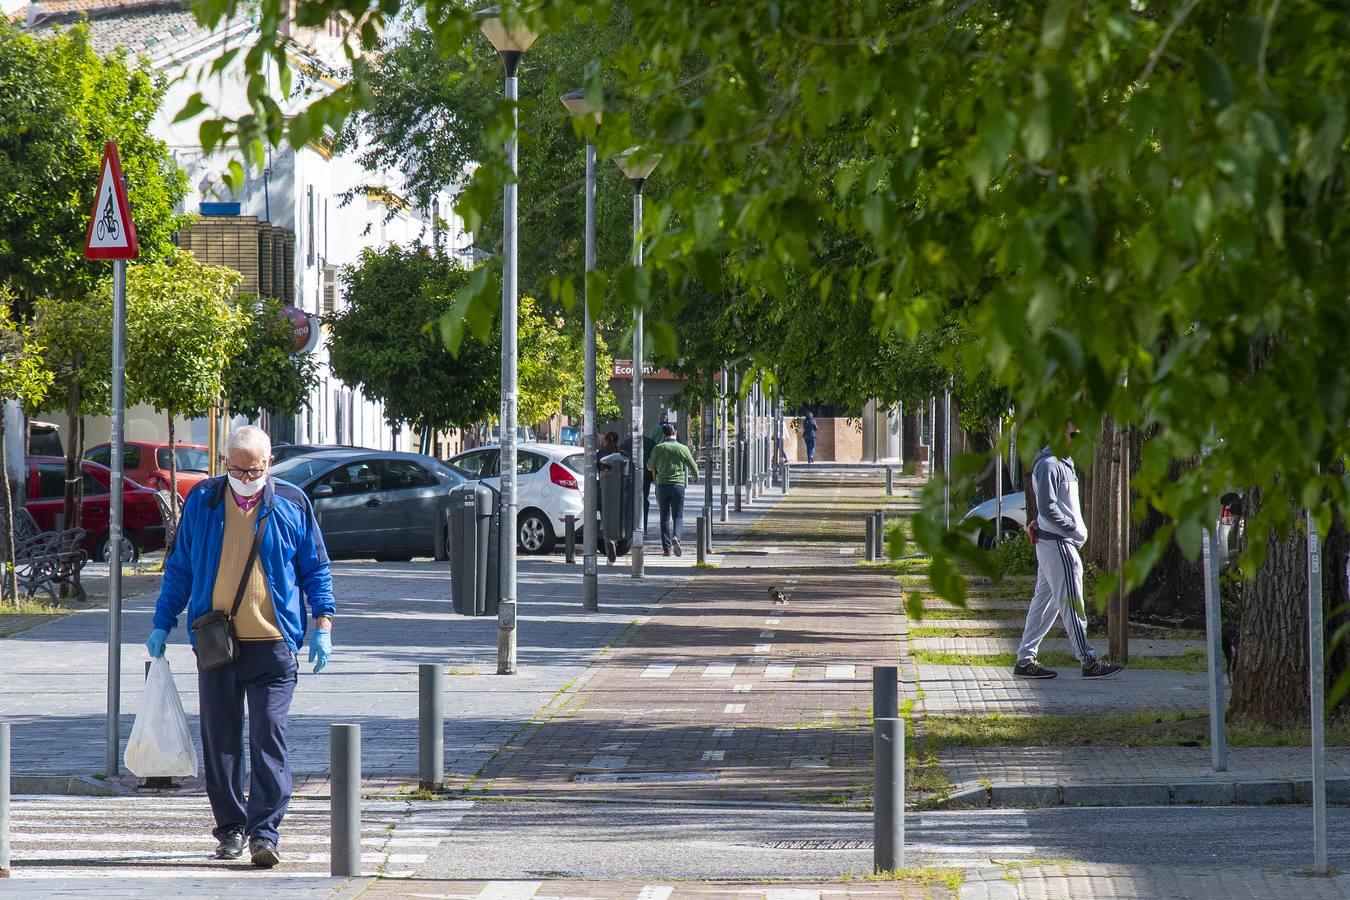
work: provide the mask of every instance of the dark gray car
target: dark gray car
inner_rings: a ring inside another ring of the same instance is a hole
[[[450,490],[465,481],[463,476],[432,457],[419,454],[358,449],[331,449],[295,456],[273,465],[272,474],[301,488],[312,500],[330,558],[372,558],[383,561],[407,561],[418,555],[447,559],[444,530]]]

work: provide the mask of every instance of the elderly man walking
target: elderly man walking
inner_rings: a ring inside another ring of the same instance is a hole
[[[253,865],[269,869],[280,861],[279,829],[290,802],[292,786],[287,747],[288,714],[297,679],[297,655],[307,631],[306,602],[316,621],[308,655],[316,673],[323,669],[331,655],[331,629],[335,609],[327,552],[308,497],[295,486],[269,478],[271,441],[263,430],[245,425],[232,433],[227,446],[227,475],[201,481],[187,497],[174,545],[168,555],[147,649],[152,657],[163,656],[169,633],[186,607],[190,641],[197,656],[201,726],[206,788],[215,821],[216,859],[242,858],[246,838]],[[243,727],[245,702],[248,710],[251,786],[245,799]]]

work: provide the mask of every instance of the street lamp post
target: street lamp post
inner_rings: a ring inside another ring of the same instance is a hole
[[[632,411],[631,434],[634,476],[634,532],[631,547],[633,578],[641,578],[644,574],[644,531],[642,527],[645,496],[641,489],[645,462],[643,458],[643,377],[644,355],[643,343],[644,319],[642,306],[638,305],[634,312],[634,326],[632,346]],[[642,224],[643,220],[643,186],[660,161],[662,156],[632,148],[615,157],[615,162],[634,188],[633,223],[633,265],[640,269],[643,262]]]
[[[588,276],[585,280],[583,307],[585,357],[584,370],[583,430],[584,478],[582,539],[585,545],[583,561],[583,608],[589,611],[598,610],[597,542],[599,525],[597,513],[598,489],[597,449],[595,445],[596,427],[596,332],[591,310],[590,280]],[[596,197],[596,147],[588,138],[585,145],[585,270],[587,274],[594,270],[596,261],[595,211]],[[598,127],[602,111],[589,102],[582,91],[575,91],[559,98],[570,114],[579,119],[591,118]]]
[[[517,186],[516,179],[518,159],[518,68],[520,60],[538,36],[520,21],[508,23],[502,18],[499,8],[494,6],[477,12],[481,31],[499,53],[505,72],[505,98],[511,106],[512,129],[505,147],[512,176],[503,189],[502,343],[500,421],[501,434],[500,459],[499,535],[501,596],[498,608],[498,674],[515,674],[517,669],[517,649],[516,462],[518,389],[517,342]]]

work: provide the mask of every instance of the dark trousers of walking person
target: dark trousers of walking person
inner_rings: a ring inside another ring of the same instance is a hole
[[[248,838],[261,837],[277,842],[279,828],[292,796],[292,780],[286,745],[288,714],[297,678],[297,660],[284,641],[240,642],[240,656],[234,663],[198,673],[200,701],[200,718],[206,790],[216,824],[213,833],[218,840],[232,828],[242,828]],[[246,801],[244,791],[244,743],[243,726],[245,703],[248,711],[251,784]]]
[[[805,446],[807,454],[807,459],[808,463],[813,463],[815,454],[816,440],[812,436],[804,439]]]
[[[643,502],[644,506],[643,525],[643,532],[646,533],[648,530],[653,478],[649,470],[644,470],[643,477]]]
[[[663,550],[668,554],[682,533],[683,511],[685,486],[678,484],[656,484],[656,493],[659,509],[661,536]]]

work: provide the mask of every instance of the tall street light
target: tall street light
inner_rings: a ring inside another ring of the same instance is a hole
[[[584,392],[583,427],[584,477],[582,538],[585,544],[583,567],[583,607],[590,611],[598,610],[597,544],[599,525],[597,516],[598,484],[597,449],[595,444],[596,428],[596,332],[591,310],[590,279],[586,277],[584,289]],[[585,231],[584,244],[585,270],[588,275],[595,267],[596,148],[588,138],[585,145]],[[587,100],[582,90],[562,95],[561,101],[572,117],[583,120],[590,118],[598,128],[602,111]]]
[[[631,434],[634,469],[634,534],[631,547],[633,578],[642,578],[644,573],[644,531],[640,526],[643,521],[644,497],[640,488],[644,466],[642,437],[643,415],[643,365],[644,361],[643,338],[643,308],[640,304],[634,311]],[[634,147],[615,157],[615,162],[634,188],[634,232],[633,263],[637,269],[643,265],[642,225],[643,217],[643,204],[642,189],[645,182],[660,162],[661,156]]]
[[[500,584],[501,596],[498,609],[498,674],[515,674],[517,661],[516,446],[518,395],[517,338],[517,242],[518,82],[517,71],[521,58],[538,36],[518,20],[509,23],[502,18],[499,7],[493,6],[476,13],[482,32],[498,52],[505,70],[505,98],[511,107],[512,129],[505,147],[512,176],[504,187],[503,263],[502,282],[502,343],[500,425],[501,431],[499,512]]]

